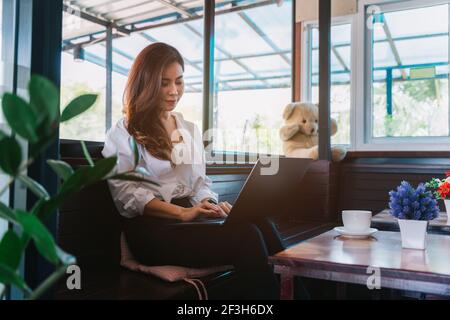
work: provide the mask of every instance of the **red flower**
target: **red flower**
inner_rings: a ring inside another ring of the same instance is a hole
[[[450,197],[450,182],[445,181],[438,187],[437,191],[443,199],[446,199],[449,195]]]
[[[445,173],[447,178],[448,177],[450,176],[450,172],[447,172]]]

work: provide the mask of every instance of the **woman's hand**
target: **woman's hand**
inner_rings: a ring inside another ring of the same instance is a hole
[[[230,204],[226,201],[224,202],[219,202],[218,205],[225,213],[227,215],[229,214],[232,208],[232,205]]]
[[[201,202],[203,203],[211,208],[220,212],[222,218],[223,217],[227,217],[231,210],[232,206],[227,202],[220,202],[216,205],[209,202],[208,201],[207,199],[206,199]]]
[[[226,214],[223,213],[219,206],[210,203],[206,201],[199,203],[194,206],[190,208],[182,208],[181,220],[185,222],[193,220],[199,216],[203,215],[207,217],[214,218],[226,217]]]

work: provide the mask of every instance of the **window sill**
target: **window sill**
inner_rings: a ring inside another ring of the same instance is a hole
[[[446,158],[450,157],[450,151],[348,151],[347,154],[346,159],[359,158]]]

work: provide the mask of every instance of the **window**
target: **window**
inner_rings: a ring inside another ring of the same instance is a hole
[[[201,14],[202,8],[191,1],[178,1],[178,11],[170,4],[148,1],[130,5],[129,1],[120,0],[113,3],[106,3],[87,5],[85,1],[75,0],[65,8],[63,26],[63,42],[61,92],[62,108],[74,97],[84,93],[98,93],[99,97],[94,107],[68,123],[61,124],[60,137],[64,139],[103,141],[110,123],[115,124],[123,115],[123,95],[129,71],[135,58],[143,48],[154,42],[166,42],[179,50],[185,61],[185,71],[184,75],[186,87],[184,95],[177,107],[177,111],[182,113],[186,119],[195,123],[202,129],[203,49],[203,19],[182,22],[179,12],[184,10],[186,15]],[[106,37],[105,20],[111,20],[123,29],[113,28],[112,53],[112,75],[111,113],[106,111],[110,108],[107,104]],[[163,26],[154,26],[162,22]]]
[[[217,129],[213,147],[216,151],[282,154],[281,143],[278,131],[282,124],[282,110],[291,100],[291,73],[292,31],[292,1],[284,1],[282,5],[271,4],[244,10],[215,15],[215,99],[213,114],[213,128]],[[216,11],[220,10],[217,4]]]
[[[79,95],[89,93],[95,93],[99,95],[97,100],[94,106],[86,112],[66,123],[62,123],[60,127],[60,139],[67,139],[93,141],[103,141],[106,129],[106,104],[105,100],[106,88],[106,72],[105,65],[106,49],[103,42],[88,46],[77,46],[76,42],[86,40],[78,37],[83,36],[83,32],[99,32],[95,36],[98,40],[105,36],[105,28],[96,24],[83,19],[74,14],[70,14],[65,12],[63,16],[63,37],[65,44],[70,43],[70,47],[63,47],[61,66],[61,108],[63,108],[74,98]],[[72,43],[71,38],[79,39]]]
[[[203,20],[199,19],[193,21],[155,28],[131,34],[132,36],[115,39],[113,42],[114,53],[113,54],[113,62],[119,69],[127,72],[118,72],[114,76],[113,83],[114,87],[113,94],[113,123],[121,116],[122,104],[122,95],[125,88],[126,79],[126,75],[131,66],[134,59],[144,47],[155,42],[164,42],[178,49],[183,57],[185,64],[184,80],[185,82],[185,92],[176,108],[175,112],[181,112],[185,119],[194,122],[202,130],[203,68]]]
[[[448,141],[449,133],[449,103],[448,99],[449,73],[448,65],[449,57],[448,43],[449,27],[449,4],[433,4],[432,1],[408,1],[401,4],[389,4],[377,7],[367,15],[366,20],[373,23],[366,30],[367,44],[365,57],[370,72],[366,73],[366,104],[368,111],[366,138],[369,143],[403,141],[407,143]]]
[[[3,81],[5,73],[4,63],[4,49],[3,51],[4,46],[3,41],[4,43],[4,37],[3,35],[5,28],[3,24],[3,0],[0,0],[0,71],[1,77],[0,84],[2,89],[0,91],[0,96],[2,96],[4,92],[4,86]],[[0,239],[1,239],[8,226],[7,221],[0,218]],[[8,182],[7,176],[0,172],[0,190]],[[5,203],[9,203],[8,200],[9,193],[5,192],[4,194],[0,194],[0,202]],[[3,125],[5,121],[4,122],[3,116],[1,111],[0,114],[0,131],[5,129]],[[0,285],[0,292],[3,292],[3,287],[4,286]],[[1,103],[1,97],[0,100]]]
[[[14,36],[15,32],[14,23],[14,2],[0,0],[0,105],[4,92],[11,92],[13,88],[14,57]],[[0,192],[0,202],[9,206],[10,191],[6,186],[9,181],[9,176],[5,175],[0,169],[0,190],[5,190]],[[0,108],[0,130],[3,132],[8,133],[9,129]],[[2,239],[4,234],[8,228],[8,222],[0,217],[0,239]],[[3,293],[4,287],[1,283],[0,286],[0,293]]]
[[[61,139],[103,140],[109,122],[114,123],[122,117],[122,101],[127,75],[137,54],[146,46],[155,42],[166,42],[179,50],[185,61],[185,93],[176,110],[183,113],[185,118],[195,123],[202,130],[203,107],[203,1],[180,0],[172,3],[153,1],[131,3],[123,0],[87,5],[86,1],[74,0],[65,6],[63,35],[62,100],[63,104],[75,95],[88,91],[100,93],[101,97],[95,107],[68,124],[61,127]],[[281,142],[278,136],[282,110],[291,100],[292,0],[270,4],[264,1],[238,0],[234,1],[216,0],[216,41],[215,80],[216,90],[213,127],[217,127],[224,132],[232,128],[231,134],[224,134],[225,142],[213,145],[215,149],[228,151],[261,152],[280,153]],[[106,69],[105,21],[113,23],[112,60],[112,96],[111,117],[105,96],[107,84]],[[80,54],[82,63],[73,62]],[[239,6],[249,6],[245,10]],[[237,110],[242,113],[237,116]]]
[[[379,0],[359,0],[358,6],[342,12],[334,11],[331,32],[331,115],[338,123],[338,133],[332,139],[332,144],[347,144],[353,150],[448,150],[450,123],[448,91],[449,85],[449,19],[450,1],[425,0],[392,1]],[[303,34],[302,71],[302,99],[318,103],[318,21],[308,22],[306,13],[302,20]],[[350,11],[356,14],[346,16]]]
[[[346,22],[344,23],[334,24],[331,29],[331,88],[330,92],[331,106],[331,117],[338,123],[338,131],[331,139],[332,144],[350,144],[350,118],[352,95],[352,80],[351,72],[352,68],[351,45],[351,40],[352,36],[351,31],[351,23]],[[304,95],[304,100],[318,103],[319,97],[319,33],[317,24],[308,24],[306,30],[305,38],[308,55],[306,59],[308,59],[305,78],[307,82],[306,91]]]

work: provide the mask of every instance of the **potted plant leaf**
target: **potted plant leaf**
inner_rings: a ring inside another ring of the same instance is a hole
[[[390,198],[389,206],[391,215],[398,218],[403,248],[416,249],[426,249],[426,240],[428,221],[434,219],[439,216],[439,209],[436,201],[433,197],[431,192],[426,190],[425,185],[421,183],[417,188],[412,187],[410,183],[402,181],[395,191],[393,190],[389,192]]]
[[[69,103],[60,115],[59,92],[55,85],[44,77],[33,75],[28,85],[29,101],[10,93],[5,93],[2,98],[2,110],[11,132],[0,131],[0,170],[8,176],[7,184],[0,186],[0,197],[14,181],[20,181],[33,193],[37,196],[38,200],[31,209],[27,211],[12,208],[0,202],[0,217],[19,228],[11,228],[5,233],[0,241],[0,284],[17,286],[27,299],[37,299],[65,274],[67,267],[76,263],[76,259],[58,247],[54,238],[43,222],[71,195],[78,192],[85,187],[106,179],[114,179],[140,181],[153,184],[157,184],[146,178],[142,170],[137,167],[138,153],[136,144],[132,138],[130,146],[135,154],[135,170],[119,173],[115,172],[117,156],[102,159],[94,163],[83,141],[81,142],[88,165],[75,170],[68,164],[62,161],[49,159],[47,163],[62,181],[60,187],[56,195],[50,195],[44,187],[27,175],[27,169],[38,155],[57,139],[60,122],[68,121],[89,109],[96,101],[98,95],[88,94],[78,96]],[[39,253],[55,266],[55,271],[36,288],[30,288],[18,271],[19,265],[24,252],[31,241],[34,243]],[[24,139],[28,142],[28,154],[23,154],[17,137]],[[0,287],[0,301],[5,292]]]

